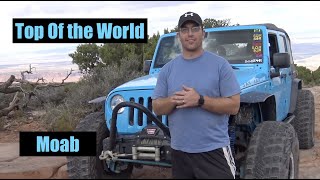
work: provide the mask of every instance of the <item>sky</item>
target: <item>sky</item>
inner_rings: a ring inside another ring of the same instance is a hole
[[[148,34],[151,35],[158,32],[162,35],[165,28],[173,29],[177,24],[179,17],[187,11],[192,11],[198,13],[203,19],[207,18],[222,19],[230,19],[232,24],[245,24],[272,23],[286,30],[291,38],[293,45],[315,44],[320,46],[320,23],[318,23],[320,18],[320,2],[304,1],[300,2],[262,1],[251,2],[247,1],[220,1],[207,1],[181,1],[177,2],[173,1],[161,1],[149,2],[129,1],[131,2],[119,1],[112,2],[110,1],[88,1],[78,2],[74,1],[32,2],[33,1],[23,2],[14,1],[10,2],[0,2],[0,22],[1,26],[0,31],[0,65],[47,62],[72,61],[68,54],[74,52],[78,44],[12,44],[12,18],[148,18]],[[317,52],[314,54],[320,54],[320,49],[312,50]]]

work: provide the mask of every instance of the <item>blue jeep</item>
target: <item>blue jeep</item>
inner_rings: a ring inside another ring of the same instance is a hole
[[[308,149],[314,146],[315,111],[313,93],[302,88],[302,81],[297,78],[297,73],[293,60],[290,40],[286,31],[271,24],[248,25],[213,28],[205,29],[206,35],[203,45],[204,49],[215,53],[227,59],[233,68],[241,87],[241,106],[237,115],[229,116],[229,129],[230,141],[237,169],[237,178],[298,178],[299,168],[299,149]],[[95,131],[97,135],[97,157],[68,157],[68,173],[71,178],[129,178],[134,168],[140,168],[144,165],[171,167],[170,132],[168,128],[170,121],[167,116],[157,116],[153,113],[151,96],[156,84],[158,73],[165,64],[182,52],[176,33],[161,35],[152,60],[147,60],[144,65],[144,70],[148,75],[135,79],[116,88],[109,93],[104,104],[104,112],[93,113],[81,120],[75,131]]]

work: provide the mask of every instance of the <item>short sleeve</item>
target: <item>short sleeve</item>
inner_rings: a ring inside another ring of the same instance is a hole
[[[231,65],[226,61],[222,66],[220,70],[220,79],[219,83],[220,87],[220,92],[222,97],[229,97],[240,93],[241,91],[239,83],[236,77],[233,69]]]
[[[157,81],[152,97],[152,99],[163,98],[167,97],[168,96],[168,92],[167,75],[168,73],[167,66],[163,66],[163,67],[160,71],[158,76]]]

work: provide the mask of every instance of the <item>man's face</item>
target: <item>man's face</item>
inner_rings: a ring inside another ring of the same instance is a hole
[[[182,25],[178,33],[182,46],[186,51],[195,51],[202,47],[202,43],[204,33],[202,27],[197,24],[193,22],[187,22],[183,25]]]

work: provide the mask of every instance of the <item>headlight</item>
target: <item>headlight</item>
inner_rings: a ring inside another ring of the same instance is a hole
[[[114,96],[111,100],[111,109],[113,110],[119,103],[124,102],[124,98],[120,95],[118,95]],[[119,109],[118,113],[122,113],[124,111],[124,107],[123,107]]]

